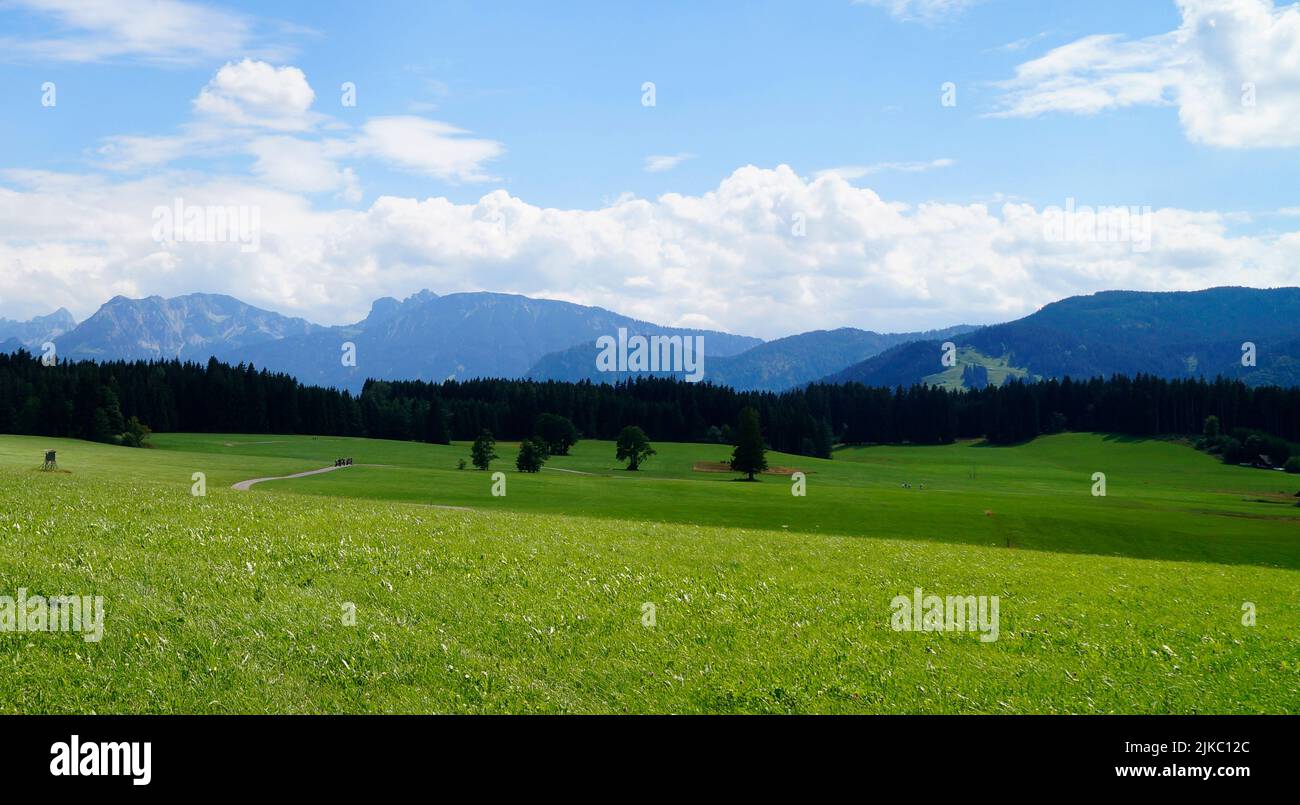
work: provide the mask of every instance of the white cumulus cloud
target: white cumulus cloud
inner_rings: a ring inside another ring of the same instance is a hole
[[[787,167],[744,166],[700,195],[669,193],[652,199],[624,196],[594,210],[541,207],[497,189],[468,204],[441,198],[380,197],[364,209],[320,210],[303,195],[252,181],[168,173],[137,179],[35,172],[0,173],[0,312],[11,317],[46,313],[64,304],[83,317],[112,296],[223,291],[265,307],[332,324],[358,320],[379,295],[403,296],[426,287],[438,292],[481,290],[507,291],[599,305],[658,323],[714,327],[766,337],[840,326],[901,330],[1012,319],[1066,295],[1109,289],[1174,290],[1224,285],[1291,286],[1300,278],[1300,232],[1234,235],[1229,215],[1164,208],[1151,213],[1149,249],[1124,242],[1065,241],[1050,236],[1044,211],[1027,204],[897,203],[833,174],[806,179]],[[190,205],[249,205],[260,210],[260,250],[246,254],[237,243],[156,243],[151,236],[151,211],[178,198]]]
[[[318,121],[308,113],[315,99],[315,93],[302,70],[292,66],[276,67],[264,61],[246,59],[236,63],[229,63],[220,68],[214,77],[200,92],[193,103],[196,112],[222,125],[245,126],[287,131],[307,130]]]
[[[312,109],[317,95],[300,68],[247,59],[222,66],[193,100],[194,117],[173,134],[113,136],[105,139],[96,151],[101,166],[112,171],[128,172],[162,168],[179,159],[244,155],[252,158],[252,174],[279,189],[295,192],[333,192],[350,201],[361,197],[356,169],[344,162],[372,159],[402,171],[451,182],[482,182],[492,179],[486,165],[504,153],[504,146],[497,141],[476,137],[449,123],[408,115],[369,118],[355,129]]]

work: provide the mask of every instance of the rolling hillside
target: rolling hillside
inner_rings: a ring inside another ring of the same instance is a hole
[[[0,437],[0,575],[32,591],[87,591],[105,599],[102,639],[92,643],[73,633],[0,640],[0,712],[11,713],[1287,713],[1300,707],[1295,660],[1297,557],[1293,504],[1276,503],[1275,474],[1228,467],[1176,443],[1115,441],[1084,434],[1045,438],[1021,447],[869,448],[839,452],[833,462],[774,455],[809,471],[808,497],[792,497],[786,477],[746,485],[690,468],[709,446],[664,444],[642,474],[613,470],[612,444],[587,442],[537,476],[512,471],[513,447],[501,444],[509,495],[494,498],[489,474],[455,469],[469,447],[328,438],[169,433],[150,451],[30,437]],[[922,633],[891,629],[891,599],[921,586],[927,593],[1000,597],[997,639],[986,643],[974,632]],[[343,454],[372,465],[234,491],[233,481],[303,471]],[[1108,498],[1088,494],[1093,467],[1112,473]],[[41,473],[33,462],[57,446],[64,472]],[[1258,608],[1258,625],[1242,624],[1243,600]],[[206,495],[193,495],[193,472],[206,473]]]

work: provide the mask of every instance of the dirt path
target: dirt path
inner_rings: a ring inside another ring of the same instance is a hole
[[[283,476],[258,478],[239,482],[232,485],[232,489],[240,491],[248,491],[255,484],[267,481],[286,480],[310,476],[350,467],[391,468],[396,465],[376,464],[348,464],[350,465],[334,466]]]
[[[233,484],[231,488],[238,491],[249,491],[252,486],[261,482],[292,479],[310,476],[334,471],[345,468],[352,465],[345,465],[343,466],[332,466],[314,470],[284,476],[260,478],[242,481]]]

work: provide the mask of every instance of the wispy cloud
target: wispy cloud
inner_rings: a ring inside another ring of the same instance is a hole
[[[182,0],[12,0],[0,6],[12,13],[24,12],[52,23],[55,30],[45,37],[0,37],[0,60],[89,63],[125,59],[174,64],[187,64],[228,58],[235,54],[268,58],[284,58],[292,51],[283,43],[271,41],[265,26],[247,15]]]
[[[837,176],[849,181],[884,172],[895,172],[916,173],[949,167],[957,163],[954,159],[940,158],[928,161],[896,162],[884,162],[867,165],[849,165],[826,169],[816,173],[816,177],[831,176]]]
[[[673,155],[653,155],[645,157],[644,166],[644,170],[648,172],[665,172],[673,169],[685,161],[694,157],[694,155],[689,153],[681,153]]]
[[[1018,52],[1041,40],[1049,35],[1049,32],[1045,31],[1036,34],[1018,39],[990,49],[990,52]]]
[[[463,182],[488,181],[494,179],[485,171],[485,163],[498,157],[505,151],[499,142],[466,136],[468,132],[446,123],[412,116],[392,116],[372,119],[364,123],[362,135],[357,141],[357,153],[376,156],[404,170],[434,178]]]
[[[1300,4],[1277,7],[1272,0],[1178,0],[1183,22],[1175,31],[1133,40],[1117,34],[1093,34],[1017,66],[1014,77],[996,85],[1004,92],[992,117],[1031,118],[1050,113],[1087,115],[1134,106],[1175,106],[1186,137],[1195,142],[1226,148],[1289,147],[1300,145]]]
[[[905,21],[936,22],[956,17],[969,8],[983,1],[981,0],[852,0],[855,4],[872,6],[882,8],[894,18]]]

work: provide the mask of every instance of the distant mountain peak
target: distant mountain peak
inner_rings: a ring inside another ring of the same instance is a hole
[[[204,361],[213,356],[226,359],[241,347],[264,340],[274,340],[307,333],[321,328],[301,318],[292,318],[251,306],[233,297],[220,294],[194,293],[171,298],[152,295],[138,300],[117,294],[91,317],[57,339],[60,355],[75,359],[163,359],[180,358]]]
[[[38,350],[45,343],[72,329],[77,325],[75,319],[67,309],[61,307],[52,313],[35,317],[28,321],[12,321],[0,318],[0,352],[14,352],[19,346],[34,350]]]
[[[390,297],[382,297],[373,302],[369,313],[362,322],[364,324],[372,324],[377,323],[390,317],[396,313],[402,304],[396,298]]]

